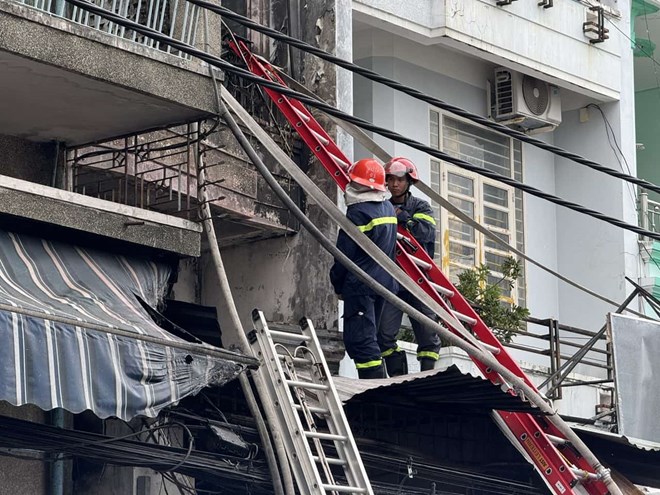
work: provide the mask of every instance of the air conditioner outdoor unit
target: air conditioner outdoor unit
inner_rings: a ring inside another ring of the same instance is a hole
[[[551,130],[561,123],[561,105],[559,88],[539,79],[504,68],[497,68],[491,85],[490,104],[491,116],[494,120],[526,132],[542,132]]]

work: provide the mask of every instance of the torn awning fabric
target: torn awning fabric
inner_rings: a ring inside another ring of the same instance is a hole
[[[116,417],[127,421],[136,416],[156,416],[160,410],[210,385],[221,385],[234,378],[246,367],[239,362],[243,357],[211,346],[189,343],[165,331],[154,323],[135,296],[155,307],[165,294],[171,270],[168,266],[147,260],[121,256],[29,236],[0,231],[0,398],[15,405],[34,404],[46,411],[58,407],[74,413],[90,410],[101,418]]]

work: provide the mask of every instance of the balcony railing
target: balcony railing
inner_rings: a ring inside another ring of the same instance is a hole
[[[644,192],[639,194],[639,223],[641,227],[654,232],[660,232],[660,202],[653,201],[648,199],[648,194]]]
[[[200,8],[184,0],[92,0],[96,5],[116,13],[133,21],[158,31],[180,41],[195,46],[198,25],[200,18]],[[124,39],[169,53],[182,58],[190,58],[190,56],[129,29],[122,27],[99,16],[72,5],[63,0],[17,0],[18,2],[43,11]]]

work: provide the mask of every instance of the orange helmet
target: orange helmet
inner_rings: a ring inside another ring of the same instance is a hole
[[[419,178],[416,167],[412,161],[403,157],[394,157],[385,166],[385,171],[386,175],[393,175],[399,177],[403,177],[407,174],[411,183],[414,184],[419,181]]]
[[[379,161],[375,159],[363,159],[354,163],[348,170],[348,174],[351,181],[364,186],[380,191],[386,191],[385,178],[385,172],[383,167]]]

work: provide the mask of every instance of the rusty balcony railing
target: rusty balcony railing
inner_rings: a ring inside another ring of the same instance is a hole
[[[281,202],[271,194],[269,188],[222,126],[217,126],[213,121],[183,125],[121,137],[103,142],[67,149],[66,188],[70,191],[126,205],[155,211],[196,221],[199,211],[197,167],[202,162],[208,179],[206,184],[214,217],[227,223],[224,230],[232,239],[226,238],[226,244],[234,244],[245,240],[271,237],[296,232],[299,226]],[[289,177],[281,174],[273,162],[272,169],[276,178],[297,204],[303,204],[300,189]]]
[[[184,0],[91,0],[97,5],[147,27],[154,29],[175,39],[191,45],[195,45],[198,25],[200,21],[200,8]],[[164,51],[183,58],[190,58],[190,56],[168,46],[159,43],[132,30],[125,28],[96,15],[72,5],[63,0],[16,0],[17,2],[95,29],[117,37],[132,41],[139,44]]]

